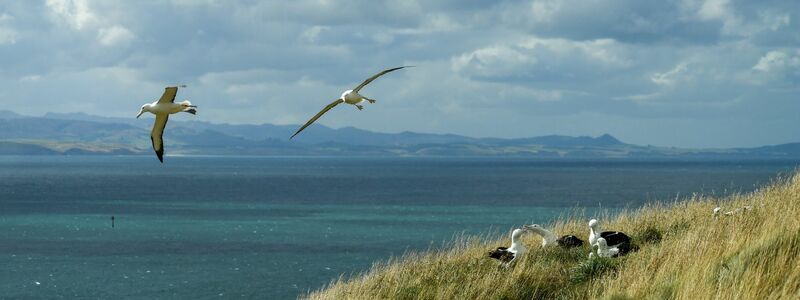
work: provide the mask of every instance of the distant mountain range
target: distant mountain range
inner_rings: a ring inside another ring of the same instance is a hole
[[[477,138],[451,134],[430,134],[407,132],[393,134],[375,132],[349,127],[334,129],[316,123],[293,140],[287,139],[299,126],[266,124],[250,125],[217,124],[198,121],[179,121],[172,119],[164,136],[166,154],[249,155],[320,155],[333,156],[356,155],[387,156],[511,156],[541,158],[773,158],[800,159],[800,143],[793,143],[752,148],[712,149],[685,149],[670,147],[641,146],[624,143],[608,134],[595,137],[582,136],[578,137],[554,135],[519,139]],[[0,155],[119,155],[152,154],[149,137],[152,119],[112,118],[76,113],[49,113],[41,117],[26,116],[0,110]]]

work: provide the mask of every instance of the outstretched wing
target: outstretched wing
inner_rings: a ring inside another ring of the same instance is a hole
[[[173,103],[175,99],[177,93],[178,87],[185,87],[185,85],[180,85],[182,86],[174,86],[165,88],[165,92],[164,93],[158,101],[158,103]]]
[[[414,67],[412,66],[404,66],[400,67],[397,67],[385,70],[379,73],[378,73],[367,79],[358,86],[357,87],[353,89],[353,92],[357,93],[364,87],[379,77],[387,73],[397,70],[409,67]]]
[[[153,128],[151,132],[151,140],[153,148],[160,162],[163,163],[164,146],[163,141],[163,133],[168,120],[168,114],[157,114],[155,120]]]
[[[322,116],[325,113],[337,105],[345,101],[341,99],[340,97],[340,99],[336,99],[335,101],[328,105],[313,117],[304,125],[296,132],[289,138],[291,139],[298,134],[307,127],[309,126]]]

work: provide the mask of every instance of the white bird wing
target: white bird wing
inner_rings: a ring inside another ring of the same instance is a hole
[[[400,67],[397,67],[385,70],[379,73],[378,73],[367,79],[358,86],[357,87],[353,89],[353,92],[357,93],[364,87],[379,77],[387,73],[397,70],[409,67],[414,67],[412,66],[404,66]]]
[[[163,139],[163,133],[168,120],[169,114],[157,114],[155,120],[153,128],[151,132],[151,140],[153,148],[160,162],[163,163],[164,146]]]
[[[171,87],[167,87],[166,86],[165,91],[161,97],[158,101],[158,103],[174,103],[178,88],[178,86],[173,86]]]
[[[330,104],[328,105],[313,117],[304,125],[296,132],[289,138],[291,139],[313,123],[318,119],[325,113],[337,105],[344,102],[344,100],[340,98],[341,99],[337,99]]]

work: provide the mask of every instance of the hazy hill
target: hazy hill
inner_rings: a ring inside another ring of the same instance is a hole
[[[595,137],[582,136],[578,137],[554,135],[518,139],[476,138],[451,134],[430,134],[409,132],[395,133],[380,133],[349,127],[337,129],[315,124],[294,139],[287,139],[299,126],[265,124],[253,125],[217,124],[200,121],[183,121],[174,119],[169,122],[165,137],[166,154],[294,155],[470,156],[518,156],[542,158],[786,158],[800,159],[800,143],[787,144],[754,148],[724,149],[684,149],[633,145],[625,143],[608,134]],[[8,111],[0,111],[0,140],[4,146],[0,147],[0,154],[147,154],[151,153],[149,136],[153,118],[110,118],[77,113],[49,113],[41,117],[24,116]]]

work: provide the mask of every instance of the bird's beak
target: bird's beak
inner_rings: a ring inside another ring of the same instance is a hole
[[[144,112],[144,110],[140,110],[140,111],[136,117],[137,118],[139,118]]]
[[[194,108],[198,108],[197,107],[196,105],[188,105],[188,107]]]

